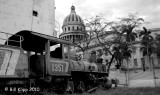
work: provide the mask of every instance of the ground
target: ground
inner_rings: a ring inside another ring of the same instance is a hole
[[[79,93],[73,94],[71,95],[160,95],[160,87],[154,87],[156,88],[148,87],[143,88],[145,87],[141,88],[130,88],[124,87],[120,87],[118,88],[114,88],[107,90],[97,89],[95,92],[89,93],[77,94]],[[50,93],[44,92],[43,95],[59,95],[57,94],[53,94],[51,91]]]
[[[90,93],[85,92],[81,94],[80,93],[70,94],[68,95],[160,95],[160,87],[145,87],[133,88],[121,87],[117,87],[119,88],[105,89],[107,90],[97,89],[97,90]],[[60,93],[62,94],[57,94],[51,91],[49,92],[43,91],[45,92],[35,93],[31,93],[33,94],[27,93],[19,94],[22,95],[67,95],[65,94],[64,94]],[[11,94],[11,93],[8,95],[18,95],[16,94]],[[0,95],[5,95],[7,94],[3,94],[1,93]]]

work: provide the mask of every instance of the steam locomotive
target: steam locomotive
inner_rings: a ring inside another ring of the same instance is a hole
[[[99,63],[95,63],[83,60],[84,61],[76,61],[71,59],[70,56],[70,46],[73,43],[58,38],[31,31],[25,30],[23,30],[13,35],[6,33],[4,34],[9,35],[10,35],[10,37],[6,39],[2,39],[0,40],[5,40],[5,43],[0,45],[0,87],[4,89],[5,90],[9,90],[5,88],[7,87],[27,87],[34,88],[33,91],[39,91],[39,87],[42,91],[44,89],[61,90],[65,92],[72,93],[76,91],[81,91],[81,92],[90,90],[93,88],[101,86],[105,88],[107,88],[111,87],[111,86],[114,81],[108,79],[108,74],[105,69],[105,68],[106,67]],[[67,52],[67,55],[64,54]]]

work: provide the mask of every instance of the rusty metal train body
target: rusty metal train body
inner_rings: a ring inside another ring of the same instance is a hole
[[[64,91],[69,91],[73,93],[76,90],[82,90],[80,91],[88,90],[94,87],[101,85],[105,87],[108,87],[108,83],[109,83],[107,78],[108,74],[105,70],[102,69],[102,65],[95,63],[91,63],[87,61],[77,61],[70,59],[70,53],[69,51],[71,43],[67,41],[50,36],[38,33],[25,30],[19,32],[14,35],[10,36],[6,41],[4,45],[0,45],[0,84],[3,85],[9,85],[36,86],[45,88],[46,87],[57,89],[55,88],[61,89]]]

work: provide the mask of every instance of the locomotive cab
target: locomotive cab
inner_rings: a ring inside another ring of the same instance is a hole
[[[25,30],[17,33],[15,34],[22,36],[24,40],[21,43],[21,48],[25,51],[28,58],[28,71],[29,77],[41,77],[45,78],[47,76],[68,76],[69,74],[68,67],[69,69],[69,57],[65,58],[64,53],[64,51],[67,52],[65,51],[69,52],[68,48],[71,43],[70,43],[67,41],[50,36],[34,32]],[[9,39],[10,41],[7,41],[5,44],[7,45],[18,46],[20,45],[15,42],[13,42],[10,40],[16,40],[15,36],[11,36]]]

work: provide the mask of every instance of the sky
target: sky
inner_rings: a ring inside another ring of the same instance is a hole
[[[136,13],[137,11],[138,15],[137,16],[141,17],[146,21],[151,23],[149,24],[144,26],[148,28],[160,28],[160,0],[55,0],[55,5],[56,9],[55,12],[56,26],[61,28],[63,24],[63,21],[66,16],[70,14],[70,8],[73,4],[75,6],[76,14],[78,14],[84,21],[84,19],[88,19],[97,15],[103,14],[106,19],[111,21],[115,20],[120,17],[124,17],[128,15],[128,13]]]

